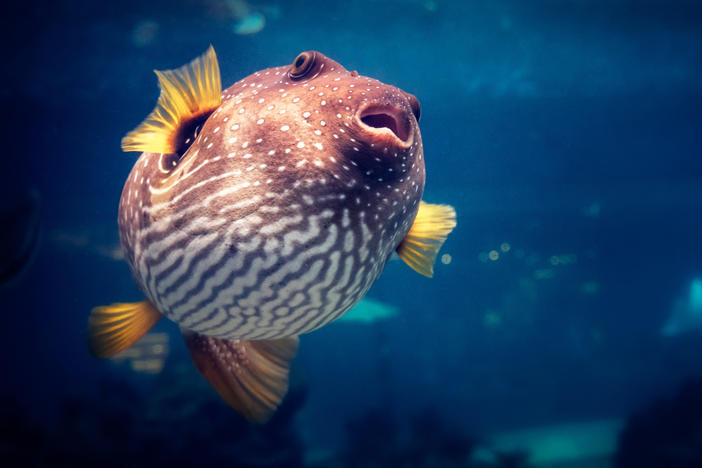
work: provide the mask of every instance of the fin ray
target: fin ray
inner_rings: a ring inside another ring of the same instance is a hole
[[[178,69],[161,71],[155,70],[161,92],[156,107],[146,119],[134,130],[128,133],[122,140],[122,151],[166,153],[176,153],[179,145],[177,141],[179,130],[183,124],[195,118],[207,115],[219,106],[222,102],[220,71],[214,49],[211,45],[204,54]]]
[[[88,343],[91,353],[97,357],[105,358],[112,357],[130,346],[140,339],[161,317],[160,312],[148,301],[133,303],[117,303],[106,306],[101,306],[94,308],[89,319],[88,334]]]
[[[184,330],[184,336],[192,358],[197,368],[226,402],[250,421],[260,423],[265,422],[270,417],[282,400],[287,391],[290,363],[297,351],[298,341],[297,337],[268,340],[249,341],[220,339],[197,334]]]
[[[401,259],[417,272],[428,277],[433,277],[433,266],[437,255],[446,238],[456,225],[456,214],[454,209],[451,205],[431,204],[421,201],[413,224],[405,237],[398,247],[397,252]]]

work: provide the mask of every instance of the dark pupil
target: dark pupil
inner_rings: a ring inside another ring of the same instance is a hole
[[[305,57],[301,55],[301,56],[298,57],[295,63],[295,66],[296,68],[300,68],[303,64],[305,61]]]

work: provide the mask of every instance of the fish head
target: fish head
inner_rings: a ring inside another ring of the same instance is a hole
[[[291,64],[254,73],[225,91],[225,102],[220,111],[241,116],[252,132],[274,137],[269,144],[307,150],[294,152],[298,155],[306,154],[311,160],[319,159],[323,153],[329,162],[331,157],[343,158],[348,162],[352,161],[359,167],[377,174],[384,172],[403,172],[401,168],[421,160],[421,137],[419,129],[420,104],[416,97],[395,87],[346,69],[337,62],[316,51],[308,51],[300,53]]]
[[[284,166],[269,184],[288,187],[305,177],[326,180],[339,191],[352,192],[360,187],[369,187],[384,198],[395,189],[413,191],[412,203],[416,203],[423,190],[425,176],[421,136],[419,128],[420,104],[416,97],[395,87],[346,69],[339,63],[316,51],[307,51],[299,54],[290,65],[259,71],[245,78],[224,91],[224,102],[205,125],[191,152],[198,151],[200,159],[212,158],[211,149],[237,158],[252,155],[279,169]]]

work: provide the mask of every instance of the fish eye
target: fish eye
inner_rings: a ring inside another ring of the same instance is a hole
[[[306,76],[313,67],[316,60],[316,52],[303,52],[297,56],[292,65],[288,73],[290,78],[297,80],[302,78]]]

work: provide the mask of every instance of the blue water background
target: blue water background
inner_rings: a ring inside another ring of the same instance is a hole
[[[256,35],[234,35],[232,18],[222,14],[217,2],[32,2],[3,18],[4,69],[0,94],[6,114],[0,168],[8,192],[32,186],[41,192],[43,241],[35,261],[17,282],[0,293],[2,316],[3,391],[17,396],[39,419],[52,420],[67,394],[91,395],[102,378],[119,376],[148,393],[153,380],[90,357],[85,344],[86,319],[93,305],[142,299],[124,263],[107,258],[102,248],[117,243],[116,213],[122,186],[136,156],[120,152],[119,140],[151,111],[159,92],[152,70],[177,67],[215,45],[225,87],[259,69],[290,63],[300,51],[316,48],[347,67],[414,93],[422,104],[421,127],[427,166],[426,201],[454,204],[459,224],[441,252],[451,254],[450,264],[437,263],[434,279],[421,278],[398,260],[391,260],[369,295],[399,308],[397,318],[372,324],[333,324],[302,338],[292,383],[309,388],[307,402],[295,420],[307,448],[332,449],[342,444],[346,421],[374,407],[387,408],[401,421],[429,406],[462,430],[476,434],[532,425],[626,416],[655,397],[672,393],[685,378],[702,375],[701,331],[663,338],[660,329],[692,278],[702,274],[702,9],[699,2],[604,0],[580,1],[323,1],[249,2],[266,15],[266,27]],[[172,355],[187,360],[176,326],[165,321],[157,326],[171,335]],[[146,44],[134,38],[146,20],[156,31]],[[501,256],[494,261],[485,256],[493,249]]]

